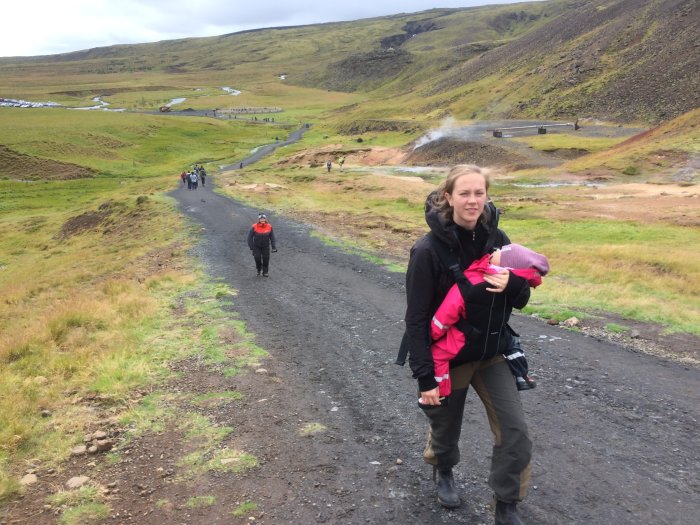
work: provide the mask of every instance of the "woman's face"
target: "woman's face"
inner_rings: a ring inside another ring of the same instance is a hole
[[[459,177],[455,182],[452,193],[446,193],[446,197],[450,206],[454,208],[453,218],[454,222],[458,225],[468,229],[474,229],[487,201],[486,181],[482,175],[477,173],[468,173]]]

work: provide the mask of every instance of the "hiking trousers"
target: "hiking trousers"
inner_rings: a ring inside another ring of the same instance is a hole
[[[449,370],[453,388],[446,405],[422,410],[429,419],[430,425],[427,444],[423,455],[426,462],[442,468],[451,468],[460,461],[459,441],[462,425],[465,401],[469,386],[473,387],[483,403],[494,438],[489,484],[498,500],[508,503],[520,501],[526,496],[530,479],[532,443],[529,438],[520,397],[511,371],[503,357],[499,355],[489,360],[464,364]]]
[[[256,268],[259,273],[262,269],[263,274],[268,274],[270,254],[270,250],[269,246],[264,248],[254,246],[252,249],[253,255],[255,260]]]

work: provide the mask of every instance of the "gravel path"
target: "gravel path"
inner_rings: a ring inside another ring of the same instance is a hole
[[[465,506],[455,510],[443,510],[435,499],[430,467],[421,460],[427,423],[416,405],[416,385],[408,370],[393,364],[402,331],[405,300],[402,276],[330,247],[310,236],[310,227],[268,213],[278,239],[279,252],[272,255],[269,278],[257,277],[245,238],[258,212],[212,191],[213,176],[206,187],[193,192],[181,187],[171,193],[202,234],[195,253],[212,279],[224,281],[238,292],[229,311],[231,318],[244,320],[256,343],[270,353],[257,371],[232,376],[196,357],[176,363],[177,379],[157,390],[175,414],[199,414],[213,425],[233,428],[221,446],[253,455],[259,466],[237,473],[206,470],[192,478],[182,464],[196,445],[175,422],[163,429],[123,440],[130,430],[110,421],[110,406],[96,400],[83,400],[104,416],[104,428],[118,444],[112,460],[100,455],[74,456],[58,469],[37,466],[38,482],[0,516],[0,524],[55,525],[65,509],[47,504],[46,496],[60,490],[71,477],[85,475],[104,490],[111,516],[86,522],[105,524],[310,524],[493,524],[487,480],[492,439],[480,400],[470,392],[461,442],[462,460],[454,473]],[[693,524],[700,515],[700,454],[697,443],[700,408],[700,370],[616,344],[603,338],[570,331],[517,314],[512,325],[521,335],[538,388],[522,393],[534,447],[532,489],[521,510],[528,525],[560,525]],[[222,404],[194,405],[192,399],[219,392],[238,392],[241,397]],[[257,506],[239,517],[232,513],[247,501]]]
[[[328,427],[328,434],[306,450],[291,436],[288,443],[267,443],[280,455],[262,467],[257,492],[268,492],[279,506],[276,516],[290,516],[291,522],[372,523],[492,523],[485,505],[491,494],[486,484],[491,438],[479,400],[471,393],[462,440],[463,460],[455,472],[467,508],[445,511],[435,501],[429,467],[419,458],[427,425],[415,403],[415,384],[407,370],[392,364],[403,327],[404,299],[403,277],[327,246],[310,236],[308,227],[268,213],[278,239],[279,253],[273,255],[269,279],[258,278],[244,237],[258,212],[212,192],[209,186],[202,192],[175,191],[185,213],[207,229],[196,252],[213,277],[223,279],[239,292],[235,305],[260,345],[268,350],[284,391],[289,393],[272,412],[312,416]],[[534,443],[533,488],[522,508],[529,524],[677,524],[694,522],[700,512],[700,454],[696,443],[700,416],[699,371],[519,315],[513,323],[522,336],[539,388],[522,394]],[[270,421],[262,421],[257,433],[257,444],[266,443]],[[282,486],[294,497],[282,501],[271,495]],[[313,480],[312,489],[301,480]]]

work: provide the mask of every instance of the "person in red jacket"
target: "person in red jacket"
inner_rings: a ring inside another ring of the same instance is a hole
[[[449,373],[450,360],[456,357],[462,350],[469,351],[465,347],[468,337],[465,333],[465,325],[460,326],[459,322],[466,322],[467,331],[476,329],[481,332],[488,331],[488,327],[479,325],[470,315],[470,306],[466,304],[458,285],[454,284],[450,289],[433,317],[431,325],[431,335],[433,342],[431,349],[434,362],[435,378],[438,384],[440,398],[446,398],[452,391]],[[482,296],[492,293],[485,290],[489,286],[484,280],[484,276],[497,274],[505,268],[514,274],[525,279],[532,288],[539,286],[542,281],[541,277],[548,273],[549,265],[546,257],[523,246],[512,243],[504,246],[493,253],[485,255],[471,264],[463,273],[471,285],[468,292],[470,299],[477,300],[477,294]],[[524,378],[521,369],[511,366],[511,370],[519,381],[518,386],[523,382],[531,388],[531,382],[525,373]],[[521,351],[506,356],[510,361],[524,360],[524,356]],[[484,317],[490,320],[498,316],[490,314]],[[503,318],[498,322],[507,323],[509,319]]]
[[[253,254],[255,260],[257,275],[260,276],[262,271],[263,277],[269,277],[270,245],[272,248],[272,252],[277,252],[276,243],[273,229],[264,213],[259,213],[257,222],[252,225],[247,237],[247,243]]]

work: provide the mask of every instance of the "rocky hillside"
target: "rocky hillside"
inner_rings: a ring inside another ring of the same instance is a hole
[[[417,94],[430,102],[418,103],[419,112],[428,113],[439,107],[442,114],[496,118],[568,118],[580,116],[595,117],[608,120],[656,122],[668,120],[700,106],[700,2],[693,0],[554,0],[540,3],[528,3],[457,10],[435,10],[416,14],[400,28],[403,32],[366,41],[375,48],[370,52],[355,53],[332,62],[319,74],[318,69],[305,76],[301,83],[345,91],[374,90],[379,94],[404,95],[406,101]]]
[[[506,108],[503,116],[547,116],[592,115],[610,119],[660,121],[674,117],[700,106],[700,3],[695,0],[615,0],[570,2],[570,10],[508,43],[452,68],[435,87],[435,92],[448,92],[457,87],[491,78],[504,84],[520,99]]]
[[[700,3],[696,0],[549,0],[536,2],[454,9],[441,9],[347,22],[258,30],[206,38],[196,38],[137,45],[114,46],[46,57],[0,59],[0,77],[13,87],[12,79],[25,79],[37,73],[70,79],[72,84],[101,84],[102,90],[124,86],[117,75],[139,73],[144,90],[156,85],[179,89],[206,81],[252,89],[281,76],[286,83],[334,91],[362,93],[368,97],[345,112],[347,121],[370,118],[435,120],[449,114],[459,118],[550,118],[593,117],[602,119],[654,123],[669,120],[700,106]],[[5,89],[0,80],[0,95],[11,96]]]

